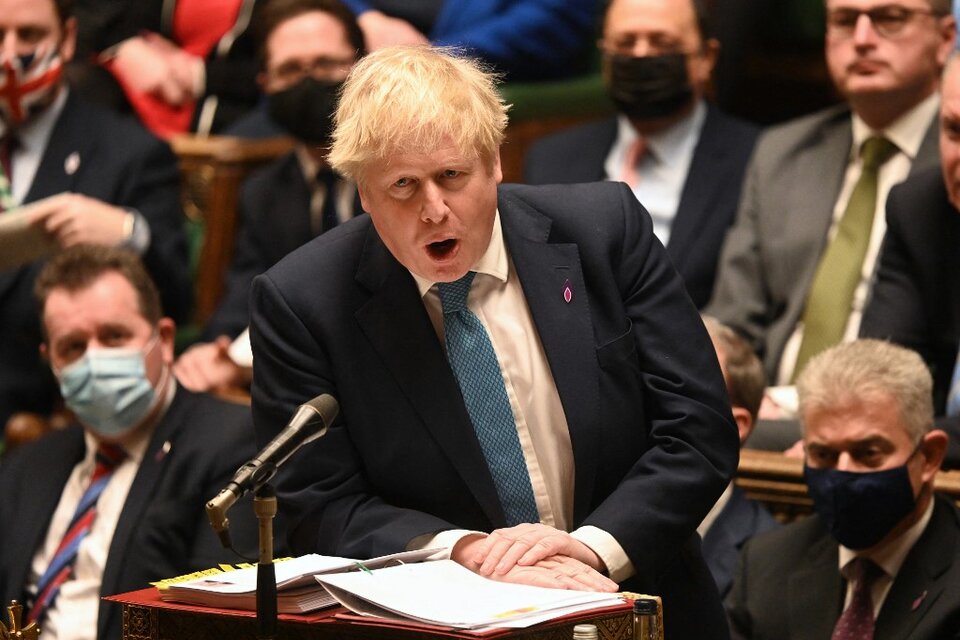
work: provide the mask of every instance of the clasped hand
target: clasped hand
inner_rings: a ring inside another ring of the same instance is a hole
[[[117,246],[125,240],[125,219],[128,214],[125,210],[81,194],[65,192],[39,201],[31,205],[30,223],[44,229],[63,249],[80,244],[92,244],[110,246]]]
[[[497,580],[548,587],[608,592],[616,592],[619,586],[601,573],[605,568],[596,553],[586,545],[565,532],[543,524],[522,524],[514,527],[499,529],[486,536],[476,534],[465,537],[452,549],[451,558],[481,575]]]

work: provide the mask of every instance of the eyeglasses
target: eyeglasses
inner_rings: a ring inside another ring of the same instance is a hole
[[[862,10],[850,8],[840,8],[829,11],[827,15],[827,28],[830,35],[841,38],[849,38],[853,36],[861,15],[866,15],[870,21],[874,29],[881,37],[888,38],[897,36],[916,15],[940,16],[938,12],[926,9],[910,8],[898,5],[884,5],[867,10]]]
[[[603,52],[609,55],[619,55],[628,56],[632,55],[639,41],[645,40],[647,45],[647,55],[662,55],[682,53],[686,53],[684,43],[665,34],[652,34],[648,36],[639,36],[635,34],[625,34],[617,38],[598,41],[598,46]]]
[[[305,65],[299,61],[291,60],[267,71],[269,75],[279,82],[285,85],[293,85],[309,75],[318,80],[330,80],[341,79],[347,75],[355,63],[355,59],[315,58]]]

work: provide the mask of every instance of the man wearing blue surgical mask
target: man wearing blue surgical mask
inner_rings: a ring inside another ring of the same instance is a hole
[[[811,360],[797,382],[804,434],[805,476],[814,504],[815,515],[750,541],[744,549],[728,602],[734,638],[910,638],[914,640],[952,638],[960,631],[960,513],[950,501],[933,494],[934,480],[946,451],[947,434],[933,428],[932,381],[926,366],[915,352],[878,340],[860,340],[835,346]]]
[[[158,292],[137,257],[127,250],[86,245],[66,250],[48,261],[36,280],[36,293],[41,308],[45,341],[41,349],[57,379],[66,405],[76,415],[77,423],[10,452],[0,470],[0,597],[4,603],[14,598],[26,604],[24,620],[42,626],[44,638],[86,640],[121,637],[120,606],[102,601],[100,597],[142,588],[156,580],[235,561],[234,554],[222,548],[208,524],[203,505],[228,482],[236,468],[255,454],[249,408],[178,388],[171,371],[175,323],[162,315]],[[249,504],[232,515],[235,546],[250,555],[256,546],[256,526]]]

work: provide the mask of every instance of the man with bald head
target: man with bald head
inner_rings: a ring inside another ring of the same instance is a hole
[[[731,117],[704,100],[720,45],[710,34],[710,17],[704,0],[613,0],[606,9],[601,42],[605,85],[619,115],[563,131],[536,142],[526,157],[524,180],[531,184],[570,183],[604,180],[625,181],[652,215],[656,236],[664,244],[698,309],[706,304],[713,289],[717,262],[725,231],[734,219],[745,169],[758,134],[757,127]]]

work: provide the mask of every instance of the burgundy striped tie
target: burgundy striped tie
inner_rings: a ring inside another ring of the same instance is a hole
[[[853,594],[849,605],[837,621],[831,639],[836,640],[873,640],[874,634],[874,618],[871,591],[873,582],[884,573],[882,569],[870,559],[863,557],[857,557],[849,562],[843,569],[844,576],[854,584]]]
[[[97,514],[96,508],[97,500],[109,481],[115,468],[122,462],[126,454],[119,446],[107,444],[101,444],[96,454],[96,465],[89,484],[81,499],[66,531],[47,569],[38,581],[36,598],[27,617],[27,622],[42,621],[47,610],[54,604],[63,583],[70,579],[80,544],[90,531]]]

